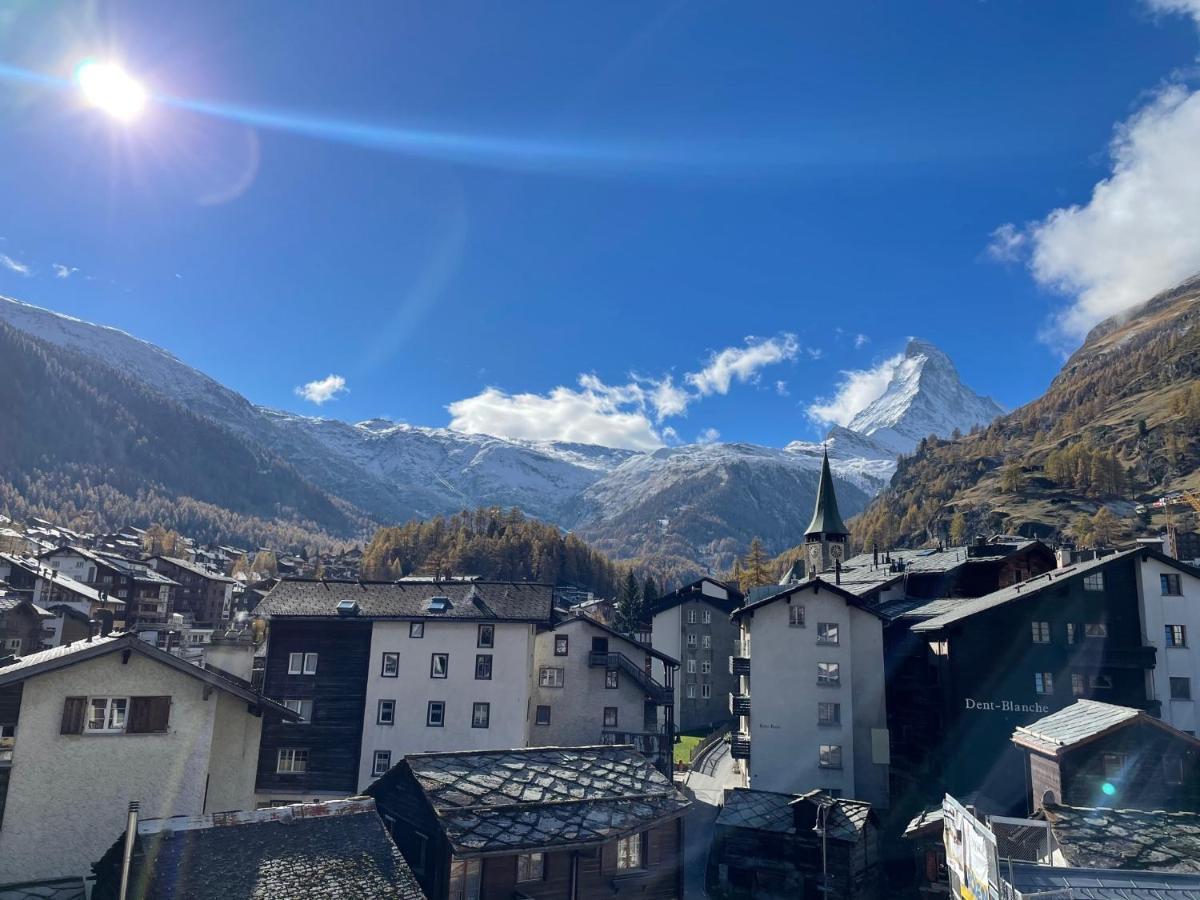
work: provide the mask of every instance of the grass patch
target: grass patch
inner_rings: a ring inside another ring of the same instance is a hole
[[[674,746],[674,755],[673,757],[675,762],[690,762],[692,753],[695,747],[701,743],[703,736],[695,735],[680,735],[678,741]]]

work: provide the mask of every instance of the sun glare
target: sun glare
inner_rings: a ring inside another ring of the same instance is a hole
[[[118,65],[89,59],[80,63],[75,72],[75,79],[87,102],[117,119],[127,121],[134,119],[142,112],[148,97],[143,86]]]

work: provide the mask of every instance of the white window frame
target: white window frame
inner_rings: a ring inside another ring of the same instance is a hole
[[[288,675],[315,675],[317,671],[319,654],[311,652],[291,652],[288,658]]]
[[[821,661],[817,663],[817,685],[824,687],[835,687],[840,686],[840,663],[829,661]],[[821,666],[833,667],[823,673]]]
[[[702,620],[703,624],[711,624],[712,619],[712,615],[711,610],[705,609],[702,614]]]
[[[87,700],[86,715],[84,723],[84,734],[120,734],[125,732],[128,722],[130,700],[129,696],[89,696]],[[92,713],[93,705],[101,701],[104,705],[103,727],[92,727]],[[120,713],[117,712],[117,704],[121,704]]]
[[[711,649],[711,642],[712,640],[711,635],[706,634],[702,636],[701,643],[702,648],[707,649]]]
[[[565,672],[564,667],[542,666],[539,671],[539,687],[546,688],[560,689],[564,687],[565,679]]]
[[[1104,571],[1086,574],[1082,580],[1083,590],[1089,592],[1099,592],[1105,589]]]
[[[1053,695],[1054,691],[1054,681],[1052,672],[1034,672],[1035,692],[1040,695],[1045,696]]]
[[[696,684],[689,684],[685,686],[685,694],[688,699],[696,699]]]
[[[700,670],[701,674],[711,674],[712,664],[710,660],[704,660],[701,662],[701,666]]]
[[[702,683],[700,686],[700,693],[701,699],[711,699],[711,685],[707,683]]]
[[[618,871],[635,871],[643,868],[643,833],[637,833],[618,839],[616,850],[616,866]]]
[[[1164,625],[1164,642],[1166,647],[1172,649],[1182,649],[1188,647],[1186,625],[1169,623]],[[1179,640],[1175,641],[1176,629],[1178,629]]]
[[[686,669],[688,674],[696,674],[696,659],[688,659],[686,662]]]
[[[825,727],[837,726],[841,724],[840,713],[840,703],[828,701],[820,701],[818,704],[818,725]],[[825,716],[823,713],[827,710],[831,711],[831,715]]]
[[[826,769],[843,769],[843,760],[842,745],[831,745],[820,744],[819,748],[818,767]]]
[[[1031,634],[1032,642],[1036,644],[1048,644],[1051,642],[1050,631],[1050,624],[1046,621],[1033,621],[1031,624]]]
[[[391,768],[391,750],[374,750],[372,773],[374,777],[380,777],[386,774]]]
[[[697,610],[693,608],[688,609],[687,624],[697,624]]]
[[[304,748],[279,748],[277,752],[277,774],[303,774],[307,772],[308,750]]]
[[[1086,696],[1087,690],[1087,680],[1083,674],[1075,672],[1071,674],[1072,694],[1075,697],[1082,697]]]
[[[518,854],[517,861],[517,872],[516,879],[517,883],[535,882],[544,880],[545,867],[544,862],[544,854],[540,852]]]
[[[801,628],[805,628],[805,607],[801,604],[789,604],[789,627]]]
[[[686,641],[688,647],[695,648],[697,645],[697,635],[693,633],[688,633]]]
[[[479,900],[480,896],[482,867],[482,862],[480,858],[460,859],[452,857],[450,861],[450,871],[448,889],[448,900]]]
[[[310,724],[312,719],[313,701],[310,699],[286,699],[282,701],[284,706],[300,715],[301,719],[297,722],[290,722],[287,724]],[[307,713],[304,711],[307,707]]]

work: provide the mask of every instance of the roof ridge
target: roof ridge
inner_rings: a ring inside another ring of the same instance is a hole
[[[613,796],[607,796],[515,802],[506,804],[483,804],[472,806],[443,806],[434,804],[434,809],[440,813],[473,813],[497,811],[509,812],[529,808],[539,808],[569,806],[587,803],[612,803],[662,798],[673,799],[679,793],[672,785],[665,789]]]

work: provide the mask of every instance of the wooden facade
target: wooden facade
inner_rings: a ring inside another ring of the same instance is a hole
[[[363,717],[370,652],[371,625],[369,621],[278,619],[271,621],[262,692],[275,700],[312,700],[311,722],[294,724],[264,719],[258,765],[257,792],[287,798],[296,796],[353,795],[357,787]],[[307,750],[306,770],[302,773],[281,773],[277,771],[278,751],[282,749]],[[289,674],[289,656],[294,653],[316,653],[318,658],[315,675]]]

